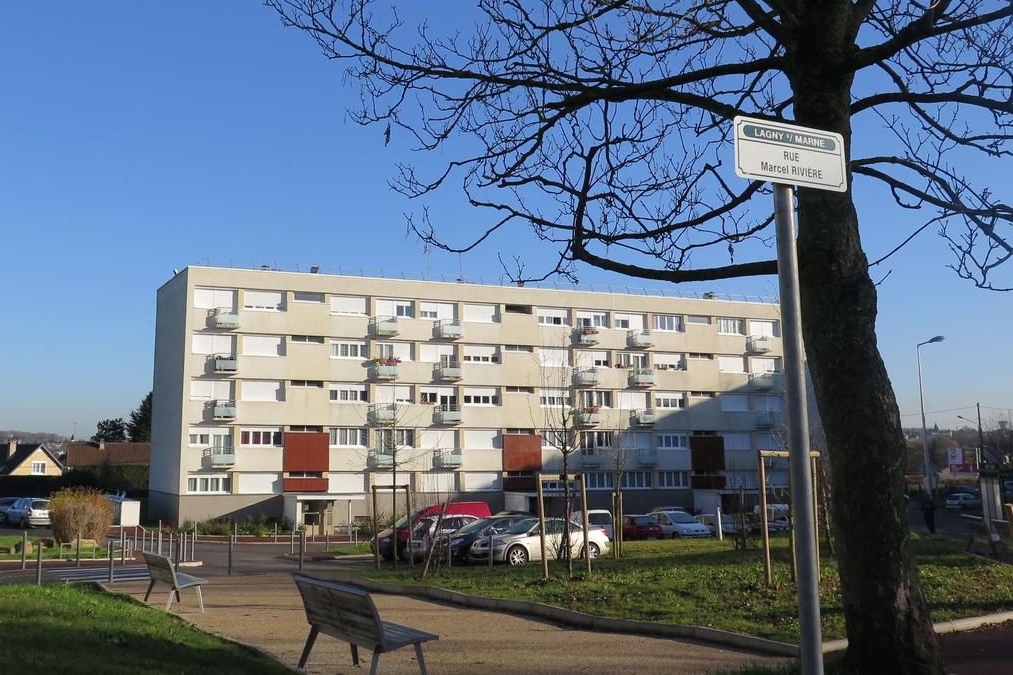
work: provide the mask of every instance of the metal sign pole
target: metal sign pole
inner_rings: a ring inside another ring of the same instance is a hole
[[[784,368],[788,414],[789,460],[791,498],[795,510],[797,589],[801,635],[800,646],[801,671],[807,675],[822,675],[823,669],[818,574],[816,561],[814,515],[811,507],[813,485],[810,471],[808,421],[806,404],[798,273],[795,239],[795,218],[792,186],[773,183],[778,259],[778,271],[782,320],[782,340],[784,352]]]

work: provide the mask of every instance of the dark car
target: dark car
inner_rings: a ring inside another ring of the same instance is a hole
[[[499,514],[476,521],[441,539],[440,544],[440,555],[443,560],[447,559],[447,547],[450,547],[451,564],[465,564],[469,562],[469,551],[472,545],[477,539],[503,533],[513,525],[521,521],[532,517],[531,513],[513,512],[508,515]]]
[[[651,539],[649,538],[664,539],[664,534],[662,528],[654,518],[644,515],[625,515],[623,521],[623,526],[622,530],[624,540]]]

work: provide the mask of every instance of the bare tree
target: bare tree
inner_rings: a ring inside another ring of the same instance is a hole
[[[911,553],[902,495],[904,444],[897,404],[875,341],[876,291],[869,270],[930,226],[939,232],[953,253],[953,271],[983,288],[1010,289],[999,268],[1013,252],[1007,240],[1013,208],[964,176],[960,166],[977,155],[1008,158],[1013,90],[1013,6],[1006,0],[943,0],[921,4],[898,0],[734,0],[531,2],[478,0],[476,15],[454,11],[471,29],[437,34],[423,17],[413,26],[371,0],[268,0],[288,24],[308,33],[330,59],[347,61],[351,80],[362,84],[358,122],[381,125],[385,144],[407,137],[417,150],[439,150],[454,158],[430,176],[404,164],[393,187],[423,203],[442,187],[458,184],[469,204],[489,210],[490,219],[471,241],[442,242],[425,212],[409,222],[429,245],[467,252],[500,230],[524,224],[559,253],[553,272],[575,277],[580,262],[632,276],[677,282],[775,273],[776,264],[766,247],[772,238],[768,186],[736,180],[728,158],[733,117],[739,113],[842,133],[850,168],[848,193],[798,190],[798,255],[806,351],[827,437],[833,476],[840,576],[849,646],[843,662],[845,672],[943,673],[941,658]],[[853,190],[869,194],[878,188],[924,222],[897,237],[898,247],[870,263],[861,243]],[[851,120],[882,127],[871,152],[855,151]]]

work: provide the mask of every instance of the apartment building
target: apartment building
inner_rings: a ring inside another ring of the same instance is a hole
[[[177,273],[157,293],[150,497],[151,516],[174,522],[263,514],[326,529],[369,513],[373,486],[407,486],[420,504],[452,497],[487,501],[493,508],[533,507],[537,473],[561,472],[566,449],[568,471],[584,473],[591,505],[607,507],[615,482],[622,486],[627,513],[669,503],[708,508],[757,485],[757,450],[783,448],[783,395],[779,307],[773,303],[406,280],[192,266]],[[785,485],[788,473],[783,463],[767,467],[768,482]]]

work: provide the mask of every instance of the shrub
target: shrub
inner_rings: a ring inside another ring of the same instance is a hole
[[[53,495],[50,502],[50,517],[54,538],[60,542],[73,542],[79,534],[82,538],[102,542],[106,539],[114,517],[114,506],[100,491],[85,487],[73,487],[63,489]]]

